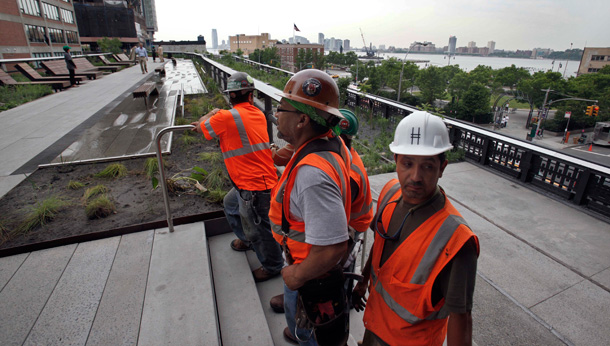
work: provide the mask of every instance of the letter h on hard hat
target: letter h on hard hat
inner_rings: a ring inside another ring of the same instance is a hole
[[[434,156],[440,154],[453,148],[450,142],[447,128],[444,123],[439,117],[423,111],[417,111],[402,119],[398,125],[395,132],[394,141],[388,146],[393,153],[401,155],[426,156]]]

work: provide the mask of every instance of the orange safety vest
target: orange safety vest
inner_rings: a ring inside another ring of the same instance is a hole
[[[372,253],[371,288],[364,316],[365,327],[390,345],[442,345],[446,336],[448,312],[441,309],[445,302],[444,298],[433,307],[432,302],[432,287],[437,276],[469,239],[474,238],[479,252],[478,239],[455,208],[445,196],[445,206],[422,224],[403,242],[381,267],[379,267],[385,240],[376,233]],[[393,179],[385,185],[379,197],[379,203],[373,223],[381,218],[384,228],[388,228],[396,203],[382,209],[388,202],[398,199],[402,193],[397,179]],[[378,214],[383,209],[383,215]]]
[[[317,167],[327,174],[337,185],[340,189],[347,220],[349,219],[351,205],[349,169],[351,163],[347,149],[342,142],[341,147],[342,156],[332,151],[322,151],[310,153],[295,164],[296,159],[301,151],[310,143],[317,139],[329,137],[330,132],[307,141],[299,148],[292,157],[278,183],[272,191],[269,216],[274,237],[278,243],[283,244],[284,234],[282,230],[282,207],[289,226],[289,231],[286,235],[286,243],[295,264],[303,261],[308,255],[311,248],[310,244],[305,243],[305,222],[291,219],[290,208],[290,197],[299,168],[304,165]]]
[[[272,189],[277,183],[277,175],[271,154],[266,117],[259,109],[249,103],[245,102],[234,106],[232,110],[221,110],[206,121],[200,124],[204,136],[208,140],[219,137],[221,149],[230,178],[239,189],[251,191],[260,191]]]
[[[358,186],[358,193],[356,196],[352,196],[352,201],[349,225],[358,232],[363,232],[367,230],[374,215],[372,199],[367,172],[359,155],[353,148],[350,149],[352,161],[350,173],[351,178]]]

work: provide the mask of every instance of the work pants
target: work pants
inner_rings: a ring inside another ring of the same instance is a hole
[[[73,69],[67,69],[69,70],[69,74],[70,82],[71,86],[73,86],[77,84],[77,82],[75,76],[75,70]]]
[[[255,252],[259,261],[266,270],[273,274],[281,272],[284,262],[280,246],[272,236],[270,222],[268,215],[270,206],[270,191],[251,191],[243,190],[239,191],[233,187],[224,198],[224,211],[228,222],[236,236],[245,243],[251,245]]]
[[[284,302],[285,316],[288,327],[294,337],[295,335],[296,321],[295,317],[297,309],[298,290],[290,290],[284,283]],[[314,335],[312,330],[302,329],[296,329],[296,336],[301,346],[313,346],[317,345]]]

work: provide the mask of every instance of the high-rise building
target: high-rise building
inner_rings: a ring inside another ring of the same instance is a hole
[[[487,47],[489,50],[489,54],[490,54],[494,53],[495,47],[496,42],[494,41],[489,41],[487,45]]]
[[[319,33],[318,36],[318,44],[324,44],[325,38],[323,33]]]
[[[329,51],[334,51],[335,49],[336,43],[336,39],[333,37],[330,38],[329,47]]]
[[[154,34],[158,29],[156,14],[155,0],[142,0],[142,6],[144,15],[146,22],[146,30],[148,35],[148,39],[150,43],[154,42]]]
[[[450,36],[449,39],[448,52],[452,54],[453,54],[456,52],[456,48],[457,38],[454,36]]]
[[[474,41],[470,41],[467,46],[468,48],[472,48],[477,47],[476,44],[476,42]]]
[[[348,39],[346,39],[342,42],[344,42],[344,52],[346,52],[350,50],[350,40]]]
[[[218,38],[217,31],[216,29],[212,29],[212,48],[214,49],[218,49]]]

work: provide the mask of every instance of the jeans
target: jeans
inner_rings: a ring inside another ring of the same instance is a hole
[[[297,304],[298,291],[290,290],[284,283],[284,302],[285,316],[287,323],[288,328],[293,336],[295,335],[295,331],[296,323],[295,319]],[[303,341],[299,341],[299,345],[317,345],[315,338],[311,330],[303,329],[298,329],[296,332],[297,339]]]
[[[280,272],[284,263],[280,246],[273,237],[268,215],[270,206],[270,192],[239,190],[232,188],[224,199],[224,211],[228,222],[236,236],[245,243],[250,243],[263,267],[270,273],[274,274]]]

